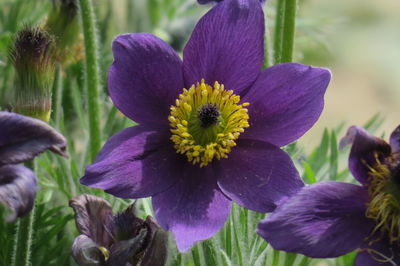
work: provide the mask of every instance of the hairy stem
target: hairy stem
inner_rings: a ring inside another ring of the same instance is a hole
[[[294,39],[295,31],[296,12],[297,8],[297,0],[285,0],[284,15],[284,21],[282,37],[282,53],[281,62],[292,62],[293,58]]]
[[[88,106],[90,146],[90,150],[89,155],[91,160],[94,160],[97,153],[100,150],[101,144],[100,117],[99,100],[100,78],[98,58],[98,51],[96,34],[95,23],[95,17],[91,0],[79,0],[82,18],[82,22],[84,38],[86,61],[86,82],[88,102]]]
[[[26,216],[18,220],[15,238],[13,254],[12,255],[12,261],[11,266],[27,266],[31,265],[32,248],[33,240],[34,225],[35,213],[35,203],[30,213]],[[31,161],[27,163],[28,168],[29,166],[34,172],[34,161]]]

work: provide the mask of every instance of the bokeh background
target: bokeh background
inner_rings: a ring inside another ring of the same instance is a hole
[[[307,63],[329,67],[333,74],[333,79],[327,92],[324,112],[314,128],[309,131],[301,141],[306,147],[315,145],[324,127],[332,128],[345,121],[347,125],[364,125],[371,117],[379,113],[383,120],[378,132],[388,136],[395,127],[400,124],[400,103],[400,68],[398,64],[400,57],[400,2],[393,0],[367,1],[355,0],[350,1],[344,0],[331,1],[327,0],[302,0],[299,12],[298,37],[296,45],[297,59]]]
[[[374,117],[368,128],[374,129],[376,134],[387,137],[400,122],[399,116],[400,82],[400,1],[396,0],[334,0],[299,0],[295,49],[295,62],[330,68],[334,76],[325,97],[326,105],[320,120],[298,143],[285,148],[292,157],[302,176],[307,183],[330,179],[351,182],[355,182],[347,170],[347,151],[337,152],[337,142],[349,125],[364,125]],[[34,265],[73,265],[70,255],[70,246],[77,233],[74,223],[72,211],[68,206],[68,199],[82,193],[96,194],[109,200],[115,210],[123,210],[131,201],[114,198],[97,190],[87,188],[79,184],[79,178],[83,175],[85,166],[91,162],[86,152],[88,140],[87,107],[87,96],[85,91],[82,35],[74,48],[75,55],[60,73],[59,82],[63,86],[62,117],[61,122],[55,125],[68,138],[71,157],[66,160],[44,154],[37,159],[40,188],[37,202],[38,206]],[[116,132],[133,124],[116,110],[107,96],[106,77],[107,70],[112,62],[111,46],[112,40],[116,35],[129,32],[151,32],[171,44],[177,51],[181,51],[197,21],[212,5],[199,6],[195,0],[93,0],[97,20],[102,86],[100,96],[102,116],[101,126],[104,141]],[[191,258],[198,257],[203,260],[211,257],[198,254],[216,254],[214,243],[218,243],[225,255],[219,258],[233,261],[232,265],[242,265],[253,260],[259,263],[253,265],[271,265],[276,253],[254,233],[255,226],[264,215],[245,210],[236,206],[224,228],[215,238],[197,245],[192,252],[184,255],[173,253],[171,260],[180,262],[173,265],[193,265]],[[8,109],[13,90],[13,69],[8,54],[13,35],[25,24],[43,25],[52,10],[52,0],[0,0],[0,110]],[[355,256],[354,252],[336,260],[310,260],[302,256],[281,255],[282,264],[292,266],[295,259],[301,265],[350,265]],[[268,32],[266,41],[273,42],[276,0],[268,0],[264,7]],[[0,266],[3,258],[8,258],[12,243],[13,230],[8,235],[0,233]],[[143,200],[138,206],[140,215],[151,213],[150,201]],[[247,244],[250,240],[259,245],[257,256],[253,256]],[[235,244],[225,239],[235,232],[239,237]],[[238,227],[244,216],[248,221],[248,228],[244,222]],[[5,230],[0,222],[0,231]]]

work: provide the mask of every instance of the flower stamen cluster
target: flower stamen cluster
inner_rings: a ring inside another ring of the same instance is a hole
[[[376,159],[377,163],[372,167],[370,167],[370,183],[368,186],[369,201],[366,216],[377,221],[377,223],[372,233],[379,232],[387,233],[387,234],[391,243],[395,242],[400,240],[400,189],[396,181],[391,168],[389,164],[381,162],[376,154]]]
[[[168,118],[170,123],[172,135],[171,139],[177,152],[186,155],[189,162],[195,164],[199,163],[201,167],[205,166],[215,158],[219,159],[229,157],[227,155],[236,144],[236,140],[245,128],[249,127],[248,118],[249,120],[248,111],[245,107],[250,103],[245,103],[239,104],[240,100],[240,96],[234,94],[232,90],[225,90],[224,85],[215,82],[213,87],[207,84],[203,81],[192,86],[188,91],[186,88],[176,101],[175,105],[170,108],[171,112]]]

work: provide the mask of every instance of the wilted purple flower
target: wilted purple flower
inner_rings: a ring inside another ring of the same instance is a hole
[[[109,71],[108,85],[111,98],[119,110],[140,125],[123,130],[108,141],[92,165],[88,166],[80,183],[103,190],[121,198],[138,198],[151,196],[156,218],[161,226],[174,233],[180,251],[187,251],[194,242],[212,237],[223,225],[229,214],[232,200],[249,209],[261,212],[272,211],[281,200],[297,192],[304,185],[289,156],[279,148],[299,138],[316,122],[323,108],[323,97],[330,79],[330,71],[294,63],[282,64],[261,71],[264,53],[264,16],[260,3],[255,0],[226,0],[216,5],[198,22],[183,52],[183,62],[170,46],[155,36],[145,33],[118,35],[113,44],[114,62]]]
[[[167,233],[162,230],[153,220],[150,215],[145,221],[135,216],[133,204],[123,212],[113,216],[111,207],[108,202],[101,198],[94,196],[85,194],[74,198],[70,200],[70,205],[75,211],[76,224],[81,235],[75,239],[72,249],[72,253],[75,260],[80,266],[97,265],[105,266],[124,265],[161,266],[165,264],[167,256]]]
[[[360,185],[337,182],[322,182],[305,187],[296,195],[292,197],[280,206],[268,217],[259,224],[258,233],[268,241],[274,248],[290,252],[300,253],[311,257],[324,258],[341,256],[356,249],[360,251],[354,264],[361,266],[378,265],[400,265],[400,126],[391,134],[390,145],[383,140],[373,136],[360,127],[353,126],[349,128],[347,135],[340,142],[341,147],[348,144],[352,144],[349,160],[349,168],[354,177],[362,184]]]
[[[12,213],[6,220],[13,221],[16,217],[20,217],[27,213],[31,210],[35,199],[37,186],[36,181],[36,177],[31,170],[21,165],[15,165],[31,160],[37,155],[47,150],[50,150],[62,156],[66,156],[65,150],[66,142],[64,137],[47,124],[40,120],[9,112],[0,112],[0,202],[10,208]]]

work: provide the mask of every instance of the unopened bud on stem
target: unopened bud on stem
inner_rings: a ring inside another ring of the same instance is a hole
[[[44,121],[49,121],[51,109],[51,91],[55,68],[54,59],[54,49],[53,51],[54,40],[47,32],[38,27],[26,26],[18,32],[15,38],[13,46],[10,52],[10,57],[13,63],[16,72],[14,86],[14,97],[12,105],[14,112],[40,119]]]

